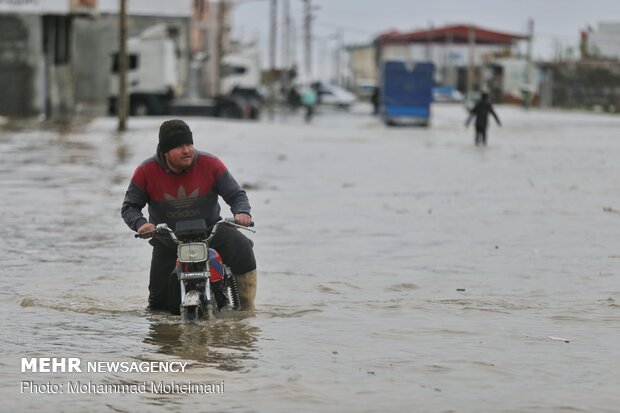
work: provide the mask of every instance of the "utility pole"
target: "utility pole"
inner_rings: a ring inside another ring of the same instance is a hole
[[[119,52],[117,57],[118,73],[118,92],[117,99],[118,131],[125,131],[127,128],[127,102],[127,50],[126,46],[127,36],[127,25],[126,0],[120,0],[119,27]]]
[[[317,79],[321,81],[329,82],[330,72],[330,67],[324,64],[319,66],[317,73]],[[320,56],[324,56],[328,55],[328,47],[327,43],[328,41],[328,37],[322,37],[317,39],[321,42],[318,45],[318,52]]]
[[[290,0],[283,0],[283,9],[282,11],[284,23],[282,33],[282,46],[281,44],[282,55],[281,66],[282,70],[281,77],[282,93],[286,102],[288,102],[289,92],[291,89],[291,78],[290,74],[291,66],[290,50],[291,38]],[[287,111],[285,110],[283,113],[285,119],[287,116]]]
[[[291,68],[290,48],[291,40],[291,30],[290,7],[290,0],[283,0],[283,15],[284,23],[282,33],[282,47],[281,45],[282,55],[281,66],[283,70],[282,75],[282,84],[284,91],[286,97],[290,87],[290,76],[289,72]]]
[[[453,38],[453,33],[449,32],[446,39],[447,45],[447,56],[445,64],[445,73],[444,84],[455,87],[457,86],[453,80],[453,69],[452,60]]]
[[[342,57],[344,46],[344,37],[342,29],[338,29],[338,31],[336,34],[336,39],[337,41],[335,55],[335,81],[337,85],[342,86],[342,74],[343,70]]]
[[[271,0],[270,5],[270,43],[269,54],[270,60],[269,83],[269,114],[271,119],[273,119],[275,102],[275,78],[276,56],[277,16],[277,0]]]
[[[291,65],[291,60],[290,56],[291,52],[291,29],[290,6],[290,0],[283,0],[283,16],[284,22],[282,36],[282,67],[285,69],[289,69]]]
[[[223,65],[224,43],[224,38],[226,14],[226,10],[227,4],[226,0],[220,0],[217,6],[217,33],[216,40],[217,38],[216,53],[216,79],[214,94],[216,96],[220,94],[222,90]]]
[[[476,39],[474,26],[470,25],[468,29],[468,36],[469,54],[467,76],[467,89],[466,91],[468,99],[471,97],[473,90],[474,63],[475,55],[475,43]]]
[[[312,35],[311,31],[312,13],[310,0],[304,0],[304,52],[305,74],[307,82],[312,80]]]
[[[433,48],[434,36],[434,26],[432,22],[430,22],[429,25],[429,29],[427,32],[426,41],[425,56],[427,61],[431,62],[433,57],[432,48]]]
[[[532,86],[533,78],[533,70],[532,51],[533,47],[534,25],[534,20],[530,18],[528,21],[528,30],[527,53],[526,82],[526,90],[523,97],[523,104],[525,108],[529,108],[531,104],[534,90]]]
[[[294,20],[290,18],[290,33],[291,37],[290,44],[290,58],[289,62],[291,66],[295,66],[298,73],[299,69],[297,63],[297,27]]]

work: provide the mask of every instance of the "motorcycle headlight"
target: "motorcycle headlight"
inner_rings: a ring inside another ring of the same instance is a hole
[[[207,260],[207,249],[205,243],[189,243],[185,244],[179,245],[178,250],[178,257],[181,262],[198,262]]]

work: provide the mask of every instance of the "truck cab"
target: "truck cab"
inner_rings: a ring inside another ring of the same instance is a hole
[[[229,95],[238,90],[259,90],[261,82],[261,72],[258,52],[254,47],[225,55],[222,59],[222,69],[221,94],[225,95]]]
[[[159,115],[168,113],[170,104],[180,91],[178,60],[176,55],[175,44],[169,34],[167,26],[162,23],[149,28],[136,37],[128,38],[127,45],[128,62],[127,81],[129,100],[129,113],[136,116],[153,115]],[[116,111],[116,103],[118,91],[118,53],[113,53],[112,58],[112,63],[108,104],[109,113],[113,115]]]

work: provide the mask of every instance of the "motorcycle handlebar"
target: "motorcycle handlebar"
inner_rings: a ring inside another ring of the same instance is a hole
[[[142,232],[144,233],[135,234],[135,238],[145,238],[152,234],[156,236],[165,232],[169,233],[174,238],[176,238],[173,231],[165,223],[163,224],[158,224],[154,230],[148,231]]]
[[[159,224],[154,230],[143,232],[145,233],[139,233],[134,235],[135,238],[146,238],[150,235],[154,234],[156,236],[161,234],[167,232],[171,235],[173,239],[177,239],[174,233],[166,224]],[[249,226],[246,226],[238,224],[234,221],[234,218],[226,218],[215,223],[211,228],[212,233],[209,239],[212,238],[215,233],[216,229],[218,225],[224,223],[238,228],[247,230],[251,232],[257,232],[249,227],[254,227],[254,222],[252,221]]]
[[[226,218],[221,221],[220,221],[213,225],[215,226],[223,221],[223,222],[241,227],[241,228],[246,229],[249,227],[254,227],[255,223],[253,221],[247,226],[241,225],[236,223],[234,219],[235,218]]]

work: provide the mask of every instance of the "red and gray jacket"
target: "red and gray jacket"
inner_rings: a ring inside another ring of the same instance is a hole
[[[135,231],[147,222],[141,211],[148,203],[149,222],[156,224],[165,223],[174,230],[178,221],[204,218],[208,228],[220,219],[221,208],[218,203],[218,195],[230,206],[233,214],[245,213],[250,214],[250,205],[246,193],[239,185],[222,162],[216,157],[208,153],[196,151],[191,167],[178,175],[169,169],[159,150],[156,155],[146,160],[135,170],[121,208],[121,214],[126,224]]]

